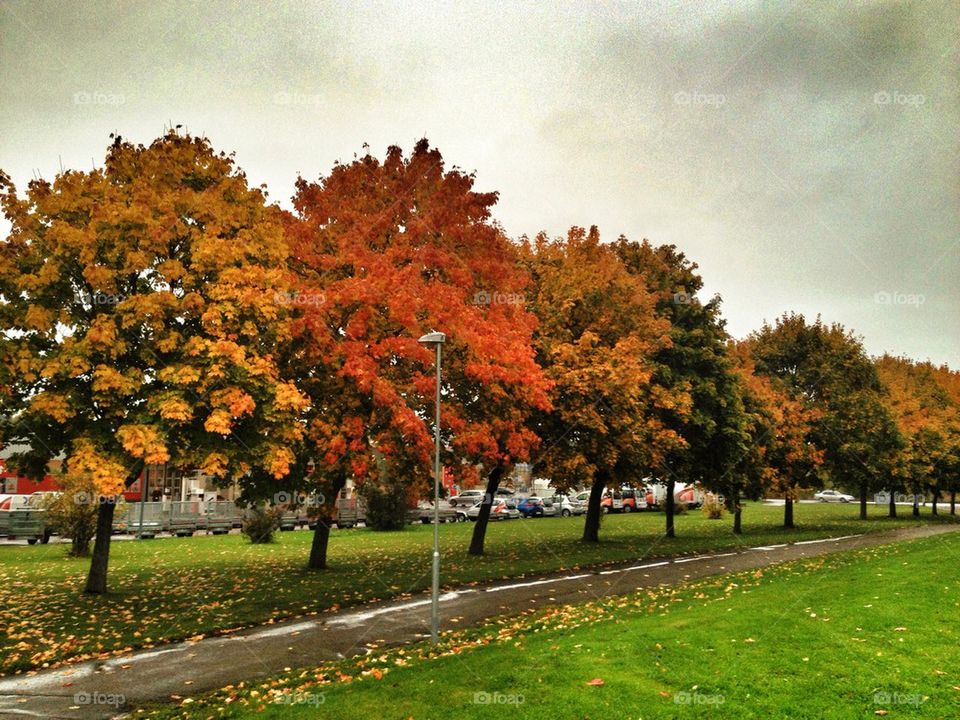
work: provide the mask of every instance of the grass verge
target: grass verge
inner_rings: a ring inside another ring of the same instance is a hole
[[[767,718],[960,717],[960,678],[956,661],[960,630],[956,621],[960,607],[960,536],[948,535],[842,553],[608,599],[505,618],[481,630],[446,634],[437,650],[423,643],[281,676],[264,683],[231,686],[211,695],[182,700],[180,706],[139,710],[137,718],[317,718],[491,718],[505,713],[520,718]]]
[[[330,570],[316,573],[305,570],[311,535],[307,532],[281,533],[277,544],[252,546],[236,535],[115,542],[111,551],[110,594],[99,598],[82,595],[88,561],[67,558],[64,546],[0,546],[0,674],[21,671],[143,647],[298,616],[308,616],[377,599],[401,597],[429,587],[431,527],[418,525],[393,534],[361,530],[335,532],[330,545]],[[799,505],[796,530],[781,529],[782,508],[750,503],[744,512],[744,535],[732,535],[729,520],[709,520],[696,512],[677,518],[678,538],[662,538],[663,514],[657,513],[610,516],[604,522],[599,545],[581,544],[582,518],[555,518],[495,523],[489,529],[486,558],[470,558],[465,554],[473,524],[446,525],[441,528],[443,549],[442,582],[453,586],[637,559],[884,530],[921,523],[957,521],[948,515],[888,520],[880,515],[886,508],[871,508],[878,516],[866,522],[857,520],[854,505]]]

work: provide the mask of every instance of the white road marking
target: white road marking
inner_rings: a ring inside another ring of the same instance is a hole
[[[799,541],[792,544],[801,545],[822,543],[829,542],[837,542],[841,540],[853,538],[862,536],[862,534],[857,534],[851,535],[837,537],[817,539],[813,540]]]
[[[649,568],[661,566],[669,564],[669,561],[663,561],[661,562],[657,562],[640,565],[630,567],[625,570],[636,570]]]
[[[56,670],[51,673],[43,672],[38,672],[34,675],[11,676],[6,678],[0,678],[0,694],[8,690],[15,692],[33,688],[38,688],[46,686],[52,681],[61,686],[63,682],[68,682],[91,675],[93,671],[93,662],[89,662],[66,667],[61,670]]]
[[[46,718],[50,716],[46,713],[42,713],[34,712],[20,708],[6,707],[0,706],[5,714],[11,714],[20,715],[28,717]]]
[[[326,622],[327,625],[341,625],[352,626],[360,624],[374,617],[381,615],[431,604],[432,600],[430,598],[387,606],[363,612],[353,613],[340,618],[335,618]],[[477,591],[473,589],[445,593],[439,597],[439,602],[446,602],[468,593]]]
[[[518,583],[487,588],[486,592],[496,592],[504,590],[548,584],[570,580],[580,579],[590,577],[591,574],[582,574],[578,575],[530,581],[523,583]]]
[[[237,636],[238,639],[245,640],[281,636],[303,631],[317,627],[317,622],[303,622],[290,625],[282,625],[271,628],[247,635]]]

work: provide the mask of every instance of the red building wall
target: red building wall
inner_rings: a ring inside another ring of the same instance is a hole
[[[39,482],[9,471],[4,461],[0,459],[0,494],[31,494],[35,492],[46,492],[59,491],[61,487],[53,475],[48,474]],[[124,494],[125,499],[129,501],[140,501],[142,474],[141,477],[130,486]]]

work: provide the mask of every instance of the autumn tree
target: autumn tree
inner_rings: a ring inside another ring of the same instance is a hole
[[[3,440],[29,443],[30,450],[11,461],[32,475],[41,475],[49,459],[64,454],[69,472],[91,477],[100,496],[95,542],[86,592],[105,593],[114,500],[138,477],[145,464],[166,463],[185,469],[192,468],[225,480],[258,469],[277,479],[286,475],[293,459],[289,446],[300,438],[295,416],[302,398],[280,381],[274,359],[277,321],[284,311],[275,298],[285,257],[282,223],[259,189],[251,188],[230,157],[214,151],[206,140],[169,133],[146,147],[115,139],[100,170],[63,172],[52,182],[33,180],[21,198],[7,176],[1,176],[3,210],[12,230],[0,244],[0,318],[3,340],[2,368],[10,383],[2,400]]]
[[[938,383],[943,387],[948,397],[953,409],[950,421],[945,425],[944,432],[945,455],[944,460],[944,469],[946,476],[946,482],[945,491],[949,492],[950,502],[950,515],[956,515],[956,499],[957,493],[960,488],[960,372],[951,369],[945,365],[934,368],[934,373]]]
[[[771,474],[766,462],[766,451],[773,441],[776,432],[774,416],[764,397],[739,374],[738,382],[728,401],[729,410],[725,415],[727,419],[724,431],[730,449],[727,453],[734,453],[736,458],[724,474],[707,480],[702,484],[708,489],[723,495],[733,518],[733,534],[742,534],[742,499],[759,500],[770,485]]]
[[[340,165],[314,183],[299,179],[288,233],[295,288],[290,304],[297,306],[290,367],[300,390],[310,399],[304,455],[314,459],[313,486],[331,500],[350,476],[359,484],[381,482],[385,470],[411,487],[414,494],[426,494],[432,475],[432,422],[435,380],[433,350],[418,343],[419,336],[435,329],[448,336],[443,350],[442,431],[444,461],[462,480],[481,466],[487,485],[487,498],[474,531],[470,553],[482,554],[490,500],[511,464],[527,458],[539,440],[525,423],[531,408],[548,408],[547,383],[535,361],[531,338],[536,320],[523,305],[527,276],[516,267],[515,248],[490,218],[497,195],[473,190],[474,178],[457,169],[447,170],[440,152],[421,139],[407,158],[399,147],[390,147],[383,162],[368,154],[349,164]],[[313,566],[324,565],[328,522],[318,522]]]
[[[899,474],[897,484],[912,491],[915,497],[930,491],[933,498],[933,514],[937,513],[937,505],[942,493],[953,487],[956,435],[960,427],[958,406],[949,393],[949,381],[943,382],[950,374],[946,368],[938,368],[927,362],[920,363],[904,358],[885,355],[876,360],[876,367],[885,390],[884,401],[896,421],[905,443],[898,466]],[[895,514],[895,503],[891,501],[891,515]],[[914,512],[919,515],[919,506],[914,502]],[[891,495],[895,494],[896,484],[891,489]]]
[[[535,429],[544,441],[535,466],[560,490],[587,485],[591,491],[582,539],[592,542],[598,541],[602,493],[607,486],[642,482],[650,468],[662,462],[665,455],[683,441],[657,419],[657,412],[689,413],[689,399],[685,393],[665,394],[650,383],[655,369],[650,358],[669,341],[669,323],[655,315],[655,299],[640,280],[629,273],[609,247],[601,244],[596,227],[588,231],[574,227],[563,240],[549,240],[544,234],[523,246],[522,263],[534,279],[530,303],[540,322],[536,338],[538,358],[553,384],[552,410],[535,416]]]
[[[647,241],[637,242],[620,237],[612,247],[629,272],[641,280],[655,300],[655,313],[669,326],[667,342],[662,343],[652,359],[654,371],[651,381],[657,397],[683,399],[681,403],[661,402],[655,406],[657,423],[679,440],[670,446],[651,468],[653,479],[666,484],[665,536],[674,537],[675,485],[700,483],[706,487],[721,487],[741,471],[749,446],[740,385],[726,346],[729,339],[721,313],[721,300],[719,295],[703,301],[699,296],[703,283],[698,267],[673,245],[654,246]]]
[[[731,350],[736,360],[736,368],[755,408],[754,438],[750,463],[762,474],[758,481],[761,486],[784,496],[784,528],[794,528],[794,505],[800,488],[817,486],[819,482],[818,470],[823,462],[823,453],[815,444],[813,438],[814,423],[822,414],[814,408],[807,407],[802,400],[791,396],[782,380],[775,376],[762,375],[757,372],[750,340],[733,343]]]
[[[866,519],[868,492],[885,484],[893,469],[903,442],[893,419],[883,402],[882,387],[876,368],[865,352],[861,340],[838,324],[826,325],[818,318],[811,324],[800,314],[785,314],[772,325],[766,324],[749,338],[758,374],[778,378],[791,396],[819,413],[813,423],[812,440],[823,453],[825,470],[834,484],[858,489],[861,519]]]

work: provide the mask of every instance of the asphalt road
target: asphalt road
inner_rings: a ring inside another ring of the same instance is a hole
[[[327,661],[365,653],[369,644],[401,644],[429,637],[430,599],[428,594],[407,600],[371,604],[308,620],[293,620],[193,642],[181,642],[103,660],[88,661],[23,675],[0,678],[0,718],[111,718],[143,703],[169,700],[172,695],[191,696],[243,680],[254,680],[278,673],[287,668],[308,667]],[[956,525],[937,525],[778,545],[751,547],[736,551],[627,563],[622,565],[457,589],[441,596],[441,627],[479,625],[491,617],[516,614],[526,608],[584,602],[609,595],[625,594],[649,586],[678,583],[707,576],[757,568],[791,560],[960,530]]]

